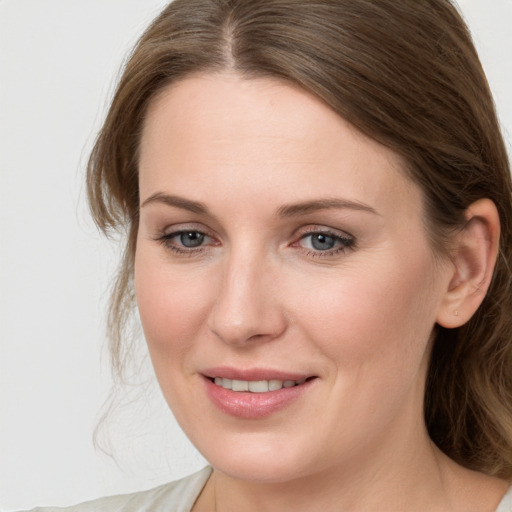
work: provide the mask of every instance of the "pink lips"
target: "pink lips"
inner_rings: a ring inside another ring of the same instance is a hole
[[[316,379],[310,379],[299,385],[291,387],[284,387],[278,390],[259,393],[234,391],[222,387],[212,382],[215,377],[248,381],[278,380],[283,381],[300,381],[312,376],[308,375],[291,373],[255,368],[256,369],[243,370],[227,367],[209,368],[203,371],[206,393],[214,405],[224,413],[243,419],[256,419],[268,416],[286,407],[296,400],[308,390]]]

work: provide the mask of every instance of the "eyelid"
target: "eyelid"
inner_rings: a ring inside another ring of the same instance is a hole
[[[180,224],[168,226],[158,232],[154,235],[153,239],[162,245],[167,249],[173,251],[179,255],[186,255],[193,256],[208,249],[209,246],[218,245],[214,234],[204,226],[200,226],[193,224]],[[196,247],[188,247],[175,241],[175,238],[183,234],[192,232],[204,236],[206,242]]]
[[[319,258],[325,257],[326,258],[331,257],[346,251],[355,249],[356,239],[354,236],[345,231],[324,226],[317,225],[313,225],[297,230],[295,236],[295,240],[291,245],[299,248],[306,252],[307,255],[312,257]],[[326,235],[333,238],[338,242],[336,246],[330,249],[322,250],[300,246],[300,242],[309,236],[316,234]]]
[[[215,239],[216,237],[215,233],[210,229],[203,224],[199,223],[189,222],[185,222],[183,223],[169,224],[161,229],[158,228],[156,229],[155,238],[164,237],[170,237],[185,232],[197,232],[206,236],[210,238]]]
[[[351,234],[346,231],[330,227],[323,225],[310,225],[299,229],[294,233],[294,237],[301,238],[311,234],[319,233],[320,234],[325,234],[329,235],[346,240],[351,239],[355,241],[355,237]]]

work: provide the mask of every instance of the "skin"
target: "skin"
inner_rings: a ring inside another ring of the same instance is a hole
[[[140,221],[135,262],[135,279],[137,302],[155,372],[167,402],[187,435],[215,468],[193,511],[266,510],[382,511],[429,510],[493,511],[506,487],[503,482],[463,469],[441,454],[430,441],[423,420],[424,386],[434,324],[464,323],[483,298],[495,256],[500,224],[489,201],[476,204],[468,216],[470,228],[458,242],[462,250],[449,260],[433,253],[426,234],[421,189],[404,176],[401,158],[357,131],[316,98],[297,88],[271,79],[245,79],[227,73],[192,76],[168,87],[153,100],[147,114],[140,147]],[[205,393],[203,370],[217,366],[230,366],[243,369],[266,368],[315,376],[306,392],[285,408],[261,419],[239,419],[217,409]],[[200,245],[192,248],[183,247],[182,231],[205,234]],[[324,233],[335,243],[331,251],[319,250],[311,233]],[[323,208],[288,207],[324,200]],[[478,294],[472,280],[479,279]]]

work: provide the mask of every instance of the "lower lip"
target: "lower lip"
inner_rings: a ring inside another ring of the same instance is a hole
[[[215,406],[223,412],[229,415],[244,419],[257,419],[266,417],[290,405],[309,389],[316,379],[312,379],[300,385],[262,393],[242,392],[237,392],[229,390],[217,385],[208,378],[205,378],[206,390],[209,397]]]

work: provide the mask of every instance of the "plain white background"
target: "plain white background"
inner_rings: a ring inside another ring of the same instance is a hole
[[[197,470],[205,464],[176,425],[153,384],[143,393],[129,393],[108,424],[114,459],[93,448],[92,435],[110,386],[108,362],[103,333],[108,285],[120,248],[102,239],[88,217],[83,182],[85,161],[114,85],[122,60],[145,26],[165,4],[165,0],[0,0],[0,509],[13,510],[40,505],[65,505],[104,495],[148,488]],[[471,28],[495,97],[509,150],[512,131],[512,0],[460,0],[460,6]]]

